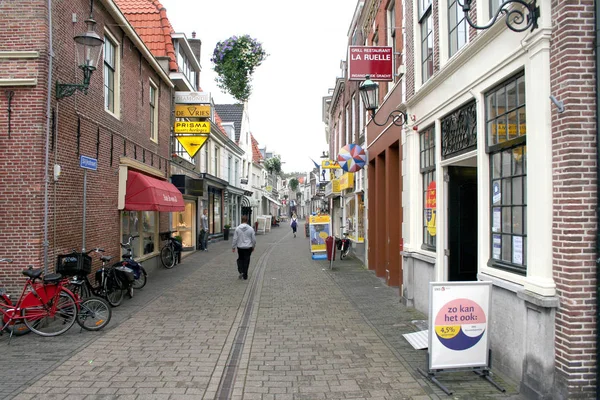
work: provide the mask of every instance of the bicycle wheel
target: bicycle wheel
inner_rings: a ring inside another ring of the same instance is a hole
[[[112,311],[110,305],[106,300],[96,297],[91,297],[81,302],[79,311],[76,322],[84,329],[91,331],[97,331],[101,329],[109,323],[112,315]]]
[[[161,261],[164,267],[168,269],[170,269],[174,267],[175,263],[175,257],[173,249],[170,246],[166,245],[168,246],[164,246],[161,250]]]
[[[111,306],[116,307],[120,305],[123,299],[124,295],[124,290],[120,286],[120,282],[118,282],[118,278],[114,275],[114,270],[112,273],[108,274],[105,279],[104,286],[104,291],[105,297],[108,302]]]
[[[0,331],[4,326],[4,330],[13,336],[21,336],[30,332],[30,330],[24,323],[22,319],[11,319],[18,312],[12,308],[12,304],[11,299],[4,295],[0,295],[0,307],[7,312],[7,315],[4,315],[2,321],[0,321]]]
[[[61,288],[58,298],[54,297],[45,305],[36,305],[22,309],[25,324],[30,330],[39,335],[48,337],[60,335],[70,329],[75,322],[77,315],[77,303],[70,293]],[[57,300],[57,304],[52,303]]]
[[[145,269],[142,267],[140,267],[140,271],[139,278],[134,280],[133,284],[132,282],[132,287],[135,289],[140,289],[144,287],[146,285],[147,281],[147,277]]]

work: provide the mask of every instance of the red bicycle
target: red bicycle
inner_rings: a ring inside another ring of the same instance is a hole
[[[79,304],[75,295],[63,285],[64,279],[60,274],[53,273],[44,275],[42,269],[29,269],[21,271],[27,278],[20,296],[14,305],[9,296],[4,293],[0,298],[0,309],[3,324],[0,329],[0,333],[5,330],[9,331],[11,335],[21,333],[20,329],[23,324],[30,330],[39,335],[48,337],[60,335],[70,329],[78,318]],[[0,259],[0,262],[13,262],[9,259]]]

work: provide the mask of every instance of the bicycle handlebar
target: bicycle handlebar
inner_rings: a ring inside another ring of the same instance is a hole
[[[88,251],[84,252],[79,252],[75,249],[72,250],[72,253],[79,254],[83,254],[88,255],[92,252],[96,252],[98,253],[106,251],[102,248],[93,248]]]
[[[139,237],[139,235],[130,235],[128,239],[127,243],[120,243],[121,246],[126,248],[127,246],[131,246],[133,240]]]

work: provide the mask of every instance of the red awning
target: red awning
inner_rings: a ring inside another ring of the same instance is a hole
[[[164,211],[169,212],[184,211],[185,207],[184,201],[181,192],[172,184],[128,169],[127,186],[125,200],[125,210],[134,211]]]

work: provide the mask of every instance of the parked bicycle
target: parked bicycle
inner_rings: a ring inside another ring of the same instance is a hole
[[[132,270],[134,280],[131,283],[129,290],[130,297],[134,296],[133,295],[132,289],[141,289],[147,284],[147,273],[141,263],[133,259],[132,244],[134,239],[139,237],[139,235],[130,235],[128,239],[127,243],[120,243],[121,247],[126,251],[122,256],[123,260],[112,266],[122,270],[125,268]]]
[[[5,325],[4,330],[10,333],[11,336],[20,336],[30,332],[29,328],[25,324],[23,321],[12,320],[8,325]],[[8,305],[12,305],[11,296],[7,292],[4,287],[0,287],[0,301]],[[3,316],[2,323],[3,325],[10,321],[8,316]],[[13,260],[6,258],[1,258],[0,262],[4,262],[11,263]],[[2,330],[0,328],[0,333]]]
[[[350,249],[350,245],[349,232],[344,232],[343,234],[343,238],[336,238],[336,242],[337,248],[340,252],[340,260],[342,260],[348,256]]]
[[[161,232],[160,235],[161,240],[166,242],[164,246],[162,247],[160,255],[161,261],[165,268],[170,269],[174,267],[176,263],[181,261],[181,257],[182,245],[178,240],[172,237],[172,233],[176,231],[168,231],[164,232]]]
[[[84,280],[79,280],[75,277],[71,279],[67,278],[67,281],[70,287],[74,287],[73,293],[78,304],[77,323],[83,329],[91,331],[96,331],[101,329],[107,325],[110,321],[112,316],[112,311],[111,307],[107,301],[101,298],[95,296],[85,298],[80,295],[80,287],[84,285]]]
[[[11,337],[16,331],[15,327],[22,323],[26,325],[28,329],[41,336],[57,336],[69,330],[77,319],[78,309],[78,303],[74,294],[63,285],[64,279],[60,274],[54,272],[43,276],[43,269],[29,269],[21,271],[27,278],[20,296],[14,304],[5,296],[0,296],[0,312],[3,317],[3,324],[0,329],[0,333],[5,330],[9,331]],[[10,262],[10,259],[1,259],[0,261]]]
[[[100,248],[96,248],[84,253],[74,251],[70,254],[58,255],[56,271],[66,277],[71,277],[71,289],[76,291],[83,298],[89,298],[93,296],[97,296],[105,299],[113,307],[120,305],[124,296],[124,289],[122,289],[118,274],[111,267],[106,266],[113,256],[101,256],[102,266],[95,274],[95,286],[90,281],[88,276],[91,272],[92,266],[92,260],[89,254],[93,252],[100,253],[105,251]]]

